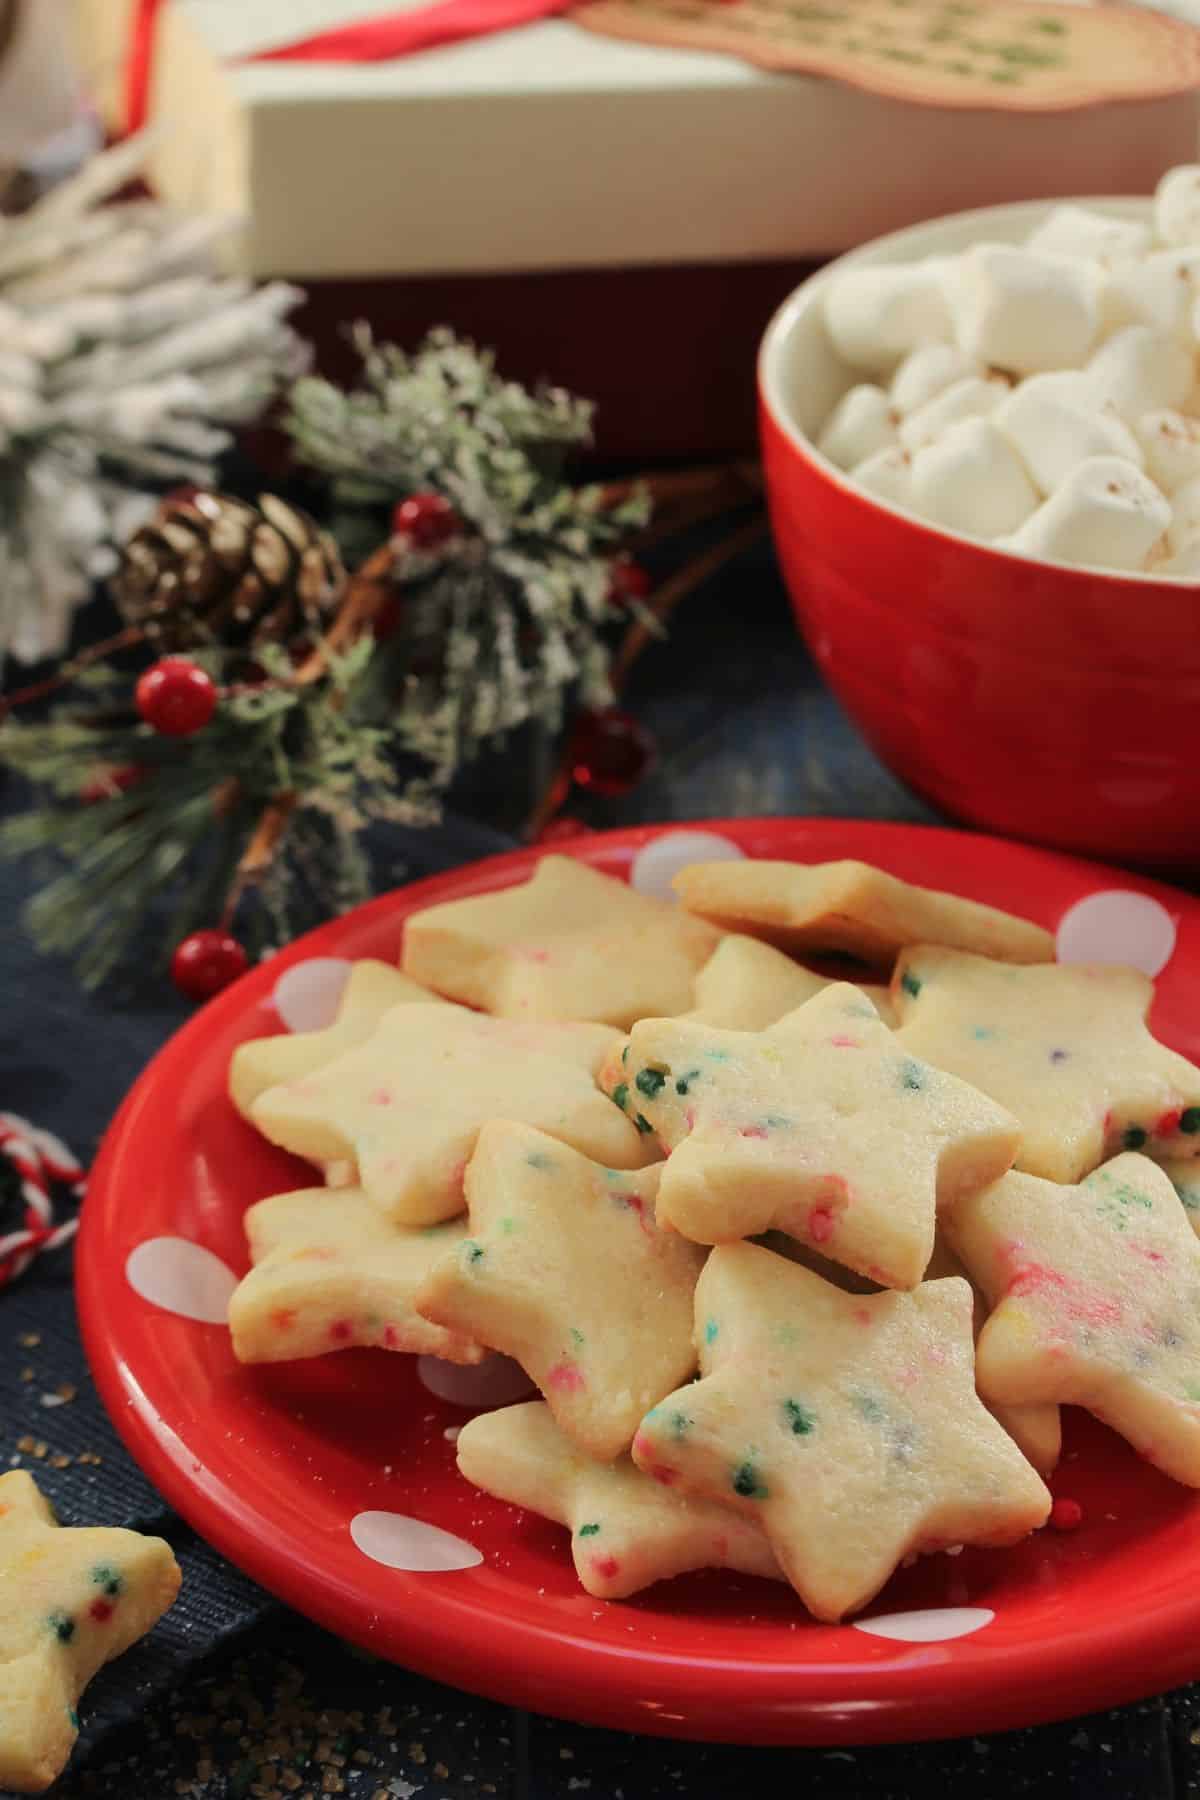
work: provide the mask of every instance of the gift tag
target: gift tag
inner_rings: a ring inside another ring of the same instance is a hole
[[[616,37],[725,52],[765,68],[828,76],[881,95],[931,106],[1052,112],[1125,99],[1148,99],[1192,90],[1200,79],[1200,31],[1183,21],[1146,10],[1072,4],[1031,5],[1028,0],[593,0],[570,13],[585,28]]]

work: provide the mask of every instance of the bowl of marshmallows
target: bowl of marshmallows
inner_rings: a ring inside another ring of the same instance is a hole
[[[879,239],[836,261],[797,288],[770,324],[759,357],[760,416],[766,484],[777,548],[799,622],[826,678],[885,762],[939,807],[977,826],[1071,850],[1166,866],[1200,866],[1200,164],[1168,172],[1151,199],[1092,199],[1008,205],[953,215]]]

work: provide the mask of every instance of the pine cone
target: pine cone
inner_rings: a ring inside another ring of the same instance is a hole
[[[188,499],[165,499],[156,517],[131,536],[110,587],[124,622],[142,627],[154,648],[177,652],[215,642],[231,648],[251,648],[274,644],[301,650],[319,636],[340,600],[346,575],[335,543],[310,517],[272,495],[261,495],[257,508],[227,495],[198,491]]]

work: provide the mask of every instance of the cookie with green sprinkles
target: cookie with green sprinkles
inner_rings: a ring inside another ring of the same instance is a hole
[[[63,1528],[27,1471],[15,1470],[0,1476],[0,1788],[40,1793],[56,1779],[68,1761],[80,1725],[76,1708],[83,1690],[98,1670],[146,1634],[174,1601],[180,1584],[180,1570],[166,1541],[120,1528]]]
[[[787,1578],[816,1618],[834,1622],[867,1604],[906,1556],[967,1544],[1010,1545],[1045,1522],[1051,1499],[1039,1477],[975,1394],[971,1287],[957,1277],[924,1283],[912,1292],[851,1295],[768,1250],[745,1243],[715,1248],[696,1287],[695,1308],[701,1377],[646,1415],[633,1442],[633,1462],[666,1489],[723,1506],[762,1528]],[[690,1426],[682,1435],[671,1428],[674,1411],[685,1410]]]
[[[452,998],[499,1016],[531,1020],[595,1020],[627,1027],[640,1017],[677,1014],[691,1004],[693,979],[718,942],[717,930],[666,902],[638,892],[624,882],[564,856],[543,856],[530,880],[516,887],[442,903],[414,914],[406,921],[402,961],[406,974]]]
[[[797,6],[793,0],[740,0],[736,6],[684,5],[678,0],[585,0],[570,13],[577,23],[606,36],[733,54],[759,67],[818,75],[891,98],[934,107],[1052,112],[1120,100],[1145,100],[1193,91],[1200,82],[1200,34],[1180,20],[1132,8],[1028,4],[1028,0],[979,0],[967,16],[944,0],[843,0],[835,6]],[[960,34],[972,59],[946,58],[931,53]]]
[[[229,1319],[235,1356],[244,1363],[295,1360],[361,1346],[428,1355],[463,1364],[479,1363],[486,1352],[468,1336],[433,1325],[414,1310],[415,1295],[432,1267],[450,1250],[458,1249],[469,1236],[465,1218],[421,1229],[395,1225],[359,1188],[315,1188],[272,1196],[250,1207],[243,1219],[253,1266],[230,1298]]]
[[[1016,1115],[1023,1134],[1015,1166],[1048,1180],[1070,1184],[1120,1150],[1142,1150],[1156,1160],[1200,1158],[1200,1069],[1156,1039],[1146,1024],[1155,993],[1151,979],[1135,969],[1112,965],[1049,964],[1018,968],[956,950],[919,946],[903,952],[893,978],[893,996],[901,1022],[895,1041],[918,1057],[970,1083]]]
[[[692,1297],[705,1252],[657,1221],[656,1202],[662,1164],[635,1172],[601,1165],[527,1126],[500,1120],[485,1125],[465,1178],[471,1226],[468,1253],[453,1247],[435,1262],[416,1296],[416,1309],[435,1324],[503,1352],[520,1363],[544,1396],[558,1426],[588,1455],[609,1460],[627,1450],[642,1414],[693,1372]]]
[[[1014,1118],[982,1093],[903,1052],[862,991],[843,982],[830,985],[763,1033],[718,1030],[687,1019],[643,1021],[633,1028],[623,1075],[668,1156],[659,1191],[659,1217],[698,1244],[718,1244],[778,1230],[884,1287],[913,1287],[920,1281],[932,1252],[937,1211],[1010,1168],[1020,1135]]]
[[[611,1166],[642,1167],[658,1154],[655,1144],[598,1089],[594,1077],[618,1038],[611,1028],[598,1024],[532,1023],[483,1016],[456,1005],[413,1005],[390,1008],[368,1040],[314,1073],[267,1090],[252,1103],[251,1121],[270,1141],[331,1171],[348,1166],[369,1198],[394,1224],[422,1226],[453,1218],[464,1210],[463,1177],[481,1127],[492,1118],[516,1119],[542,1129]]]
[[[584,1589],[599,1599],[623,1599],[657,1582],[700,1568],[723,1568],[782,1581],[782,1572],[757,1521],[737,1516],[721,1505],[691,1497],[638,1471],[625,1454],[615,1461],[601,1462],[586,1456],[560,1428],[543,1402],[528,1402],[477,1416],[461,1429],[457,1442],[458,1467],[472,1484],[507,1504],[520,1506],[568,1528],[575,1570]]]
[[[1166,1172],[1141,1154],[1122,1153],[1071,1187],[1015,1172],[964,1202],[947,1223],[947,1236],[992,1308],[979,1336],[977,1368],[980,1393],[996,1405],[1073,1404],[1085,1407],[1123,1436],[1149,1461],[1179,1482],[1200,1488],[1200,1244],[1181,1198]]]

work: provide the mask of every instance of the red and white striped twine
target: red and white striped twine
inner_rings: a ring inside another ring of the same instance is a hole
[[[78,1225],[74,1217],[55,1225],[55,1188],[66,1191],[66,1198],[82,1199],[86,1172],[60,1139],[13,1114],[0,1112],[0,1154],[11,1162],[20,1177],[26,1216],[22,1228],[0,1236],[0,1288],[21,1274],[39,1252],[56,1248],[73,1237]]]

